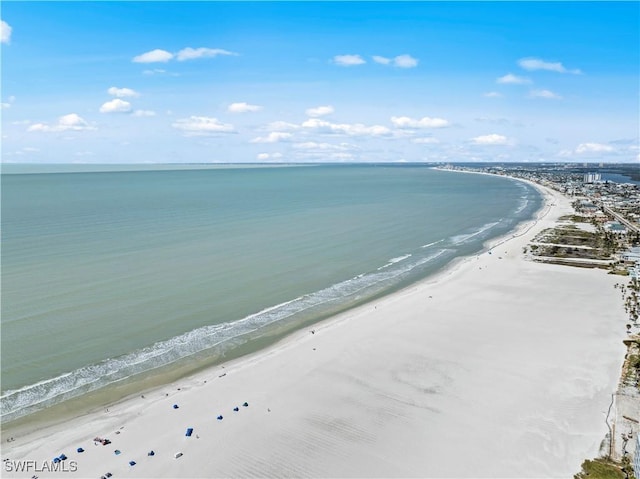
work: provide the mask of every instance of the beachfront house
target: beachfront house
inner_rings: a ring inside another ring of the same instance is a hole
[[[634,264],[640,261],[640,247],[631,247],[626,251],[621,254],[621,260],[625,262],[625,264]]]
[[[604,228],[607,232],[608,231],[617,235],[625,235],[627,234],[627,230],[625,226],[620,223],[616,221],[609,221],[604,224]]]

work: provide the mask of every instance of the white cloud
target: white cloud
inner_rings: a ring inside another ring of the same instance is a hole
[[[130,97],[138,97],[139,93],[133,90],[128,88],[123,88],[111,87],[106,91],[111,95],[119,98]]]
[[[132,114],[132,116],[137,117],[151,117],[156,115],[156,112],[151,110],[135,110]]]
[[[163,69],[155,69],[149,70],[149,69],[143,71],[143,74],[148,75],[162,74],[167,73],[167,71]]]
[[[258,137],[249,141],[252,143],[274,143],[289,139],[292,135],[291,133],[283,132],[271,132],[265,137]]]
[[[300,126],[296,124],[283,121],[275,121],[267,124],[266,130],[273,131],[280,131],[295,130],[300,129]]]
[[[237,53],[231,52],[223,49],[197,48],[186,47],[182,49],[175,54],[161,49],[156,49],[134,57],[132,61],[138,63],[155,63],[160,62],[165,63],[173,59],[180,61],[184,61],[201,58],[210,58],[222,55],[237,55]],[[146,70],[142,73],[148,74],[166,73],[164,70],[158,69]]]
[[[414,58],[407,54],[403,54],[395,57],[393,61],[394,66],[401,68],[412,68],[418,66],[418,60]]]
[[[125,113],[131,111],[131,104],[128,102],[117,98],[110,101],[106,102],[100,107],[99,111],[102,113]]]
[[[440,143],[438,139],[431,137],[424,137],[422,138],[417,138],[410,140],[414,143],[419,144],[435,144]]]
[[[508,140],[505,136],[497,134],[490,134],[488,135],[480,136],[476,137],[471,140],[474,144],[479,145],[504,145],[508,144]]]
[[[450,121],[440,118],[436,118],[424,117],[420,119],[415,119],[408,117],[397,117],[393,116],[391,120],[394,126],[398,128],[411,128],[415,129],[420,128],[440,128],[450,126]]]
[[[273,154],[265,153],[259,153],[256,158],[261,161],[268,160],[276,160],[282,158],[282,154],[280,153],[271,153]]]
[[[581,74],[582,72],[578,69],[574,69],[570,70],[565,68],[560,62],[548,62],[540,59],[534,58],[524,58],[519,60],[518,61],[518,65],[522,68],[529,71],[543,70],[559,72],[560,73],[564,73]]]
[[[1,43],[5,43],[9,45],[12,32],[12,28],[8,23],[3,20],[0,20],[0,37]]]
[[[174,58],[173,54],[165,50],[160,49],[157,49],[144,53],[133,58],[132,61],[136,63],[152,63],[161,62],[165,63]]]
[[[582,143],[576,148],[575,153],[579,154],[594,153],[604,153],[613,152],[614,150],[613,146],[603,144],[595,143]]]
[[[199,48],[194,48],[188,47],[179,51],[176,55],[177,61],[182,61],[201,58],[210,58],[215,57],[221,55],[237,55],[237,54],[223,49]]]
[[[414,58],[407,54],[403,54],[393,58],[389,58],[381,56],[372,56],[372,58],[376,63],[384,65],[391,65],[400,68],[412,68],[417,66],[418,60]]]
[[[334,112],[334,110],[333,106],[329,105],[325,106],[319,106],[314,108],[310,108],[306,110],[306,114],[311,117],[318,117],[330,114]]]
[[[42,123],[37,123],[28,127],[27,131],[53,132],[66,131],[72,130],[72,131],[95,130],[96,128],[90,125],[81,117],[75,113],[72,113],[59,117],[57,124],[53,125],[49,125]]]
[[[391,130],[387,127],[379,125],[367,126],[359,123],[353,124],[336,124],[323,120],[311,118],[303,122],[301,126],[306,129],[314,130],[319,133],[330,134],[342,134],[350,136],[388,136],[392,134]]]
[[[245,102],[238,102],[230,104],[227,108],[228,112],[237,113],[256,112],[262,109],[261,106],[249,104]]]
[[[24,147],[22,150],[25,152],[39,152],[40,150],[40,149],[32,147]]]
[[[380,64],[387,65],[391,63],[391,59],[389,58],[384,57],[380,56],[373,56],[372,58],[374,61],[375,62]]]
[[[551,91],[549,90],[544,89],[540,90],[532,90],[529,94],[530,98],[535,98],[556,99],[561,99],[562,97]]]
[[[189,116],[191,117],[178,120],[171,124],[175,128],[183,131],[185,136],[202,136],[215,135],[223,133],[234,133],[235,131],[233,125],[222,123],[217,118],[198,116]]]
[[[492,91],[493,92],[488,92],[484,94],[485,97],[490,98],[499,98],[503,96],[502,94],[498,92]]]
[[[496,82],[502,84],[530,84],[531,80],[525,77],[520,77],[509,73],[501,77],[497,78]]]
[[[1,104],[1,108],[4,109],[10,108],[11,104],[10,103],[2,102]]]
[[[354,148],[354,146],[344,143],[339,144],[321,143],[310,141],[306,142],[296,143],[293,146],[294,148],[302,150],[332,151],[344,151],[349,150]]]
[[[343,66],[351,66],[364,64],[367,62],[359,55],[337,55],[333,57],[333,62],[338,65]]]

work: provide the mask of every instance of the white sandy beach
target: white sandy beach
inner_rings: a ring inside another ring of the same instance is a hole
[[[7,473],[5,463],[3,477],[99,477],[110,471],[114,478],[143,477],[572,477],[584,459],[594,457],[607,430],[604,419],[624,355],[624,312],[620,295],[612,286],[622,279],[597,270],[535,263],[524,258],[523,248],[536,233],[571,211],[568,199],[548,191],[549,206],[535,224],[481,255],[468,258],[434,278],[331,319],[296,334],[266,351],[229,363],[112,406],[104,411],[3,443],[2,459],[36,461],[37,467],[63,453],[77,463],[77,471],[53,474],[40,472]],[[96,435],[113,441],[107,446],[93,444]],[[184,435],[188,427],[195,428],[191,438]]]

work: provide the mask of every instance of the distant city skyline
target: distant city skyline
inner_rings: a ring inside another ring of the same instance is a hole
[[[2,162],[32,163],[431,162],[640,162],[640,5],[634,2],[46,2],[2,2]]]

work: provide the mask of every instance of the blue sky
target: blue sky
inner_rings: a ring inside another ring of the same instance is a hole
[[[506,161],[639,162],[640,100],[640,4],[636,2],[280,2],[6,2],[2,2],[2,162],[75,163],[233,162]]]

